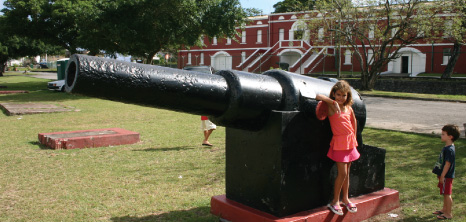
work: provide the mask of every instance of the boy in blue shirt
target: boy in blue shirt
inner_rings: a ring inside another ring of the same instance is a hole
[[[437,174],[439,180],[438,185],[440,189],[440,194],[444,196],[443,200],[443,206],[442,210],[435,211],[433,214],[436,214],[438,219],[452,219],[452,203],[453,203],[451,195],[452,193],[452,187],[453,179],[455,176],[455,147],[453,142],[458,139],[460,134],[458,126],[452,124],[448,124],[442,128],[441,141],[445,142],[445,146],[442,150],[432,172]]]

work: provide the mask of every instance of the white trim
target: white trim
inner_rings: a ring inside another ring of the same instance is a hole
[[[266,25],[259,25],[247,26],[244,28],[257,28],[264,27],[268,27],[267,23]]]
[[[303,53],[301,50],[295,49],[284,49],[286,50],[282,50],[278,55],[277,53],[277,56],[281,56],[283,53],[290,52],[296,52],[300,54],[302,57]]]
[[[256,48],[232,48],[214,49],[208,49],[190,50],[179,50],[179,52],[193,52],[210,51],[228,51],[249,50],[257,50],[262,49],[266,50],[270,48],[271,47],[260,47]]]

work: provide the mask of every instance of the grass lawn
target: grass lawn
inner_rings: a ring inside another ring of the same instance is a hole
[[[11,116],[0,114],[0,193],[0,221],[219,221],[209,213],[211,196],[225,194],[225,130],[221,126],[214,132],[210,140],[215,146],[211,148],[201,146],[202,134],[199,129],[200,121],[199,116],[51,91],[46,90],[48,80],[8,75],[0,78],[0,85],[8,86],[7,90],[29,90],[28,94],[0,95],[0,102],[31,102],[58,103],[81,110],[76,112]],[[400,191],[401,206],[399,221],[437,221],[430,213],[441,208],[442,200],[436,187],[436,177],[430,172],[443,145],[438,137],[365,128],[363,136],[365,143],[387,149],[386,186]],[[37,137],[38,133],[106,128],[117,127],[141,133],[141,142],[131,145],[73,150],[52,150],[40,145]],[[466,140],[457,141],[457,177],[454,182],[454,205],[455,221],[466,221],[466,197],[463,193],[466,188],[466,154],[462,151],[466,146]]]
[[[466,95],[449,95],[429,94],[411,93],[395,92],[381,91],[375,90],[371,90],[373,91],[358,91],[363,95],[382,96],[400,98],[415,98],[439,100],[447,100],[458,101],[462,101],[466,102]]]

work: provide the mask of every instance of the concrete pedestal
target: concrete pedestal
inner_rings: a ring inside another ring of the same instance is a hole
[[[225,195],[215,196],[211,198],[211,213],[227,221],[236,222],[308,222],[312,221],[319,222],[331,222],[336,221],[340,222],[355,221],[360,221],[365,220],[380,214],[389,212],[399,207],[399,193],[395,190],[387,188],[382,190],[350,199],[350,200],[358,206],[358,213],[351,213],[342,207],[344,214],[343,216],[336,215],[324,206],[283,217],[277,217],[244,205],[234,201],[227,199]]]
[[[39,142],[44,145],[53,149],[72,149],[81,148],[102,147],[137,143],[135,142],[139,142],[139,133],[134,132],[123,129],[117,128],[109,128],[105,129],[84,130],[78,131],[58,132],[48,133],[42,133],[38,134]]]

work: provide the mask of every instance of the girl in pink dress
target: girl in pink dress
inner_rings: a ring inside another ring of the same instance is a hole
[[[355,204],[350,202],[348,195],[349,185],[349,175],[351,163],[359,158],[360,154],[356,148],[358,145],[356,138],[357,126],[355,115],[351,106],[353,103],[351,89],[350,85],[342,79],[331,88],[330,97],[318,94],[315,99],[320,101],[317,107],[317,117],[322,120],[328,116],[333,135],[327,155],[328,157],[336,162],[338,174],[335,180],[334,189],[334,196],[332,202],[326,206],[336,214],[343,215],[343,212],[340,206],[340,194],[342,194],[342,203],[348,210],[348,211],[353,213],[357,212],[357,208]]]

